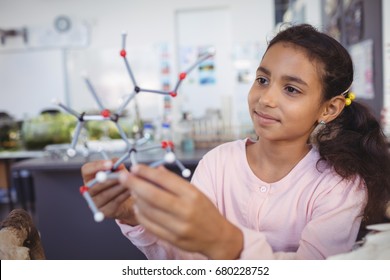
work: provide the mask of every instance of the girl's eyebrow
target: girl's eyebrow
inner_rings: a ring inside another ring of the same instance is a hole
[[[295,82],[301,84],[305,86],[309,86],[308,85],[305,81],[300,78],[296,76],[287,75],[283,75],[285,76],[282,76],[282,79],[289,82]],[[257,69],[256,73],[262,72],[263,73],[269,76],[271,76],[271,71],[266,68],[262,66],[259,66]]]
[[[266,74],[267,75],[271,75],[271,72],[269,70],[262,66],[259,66],[256,72],[257,73],[262,72]]]
[[[282,76],[282,79],[287,81],[290,82],[295,82],[305,86],[309,86],[308,85],[305,81],[300,78],[295,76],[285,75],[286,76]]]

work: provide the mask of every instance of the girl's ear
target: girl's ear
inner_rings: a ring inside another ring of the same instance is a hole
[[[339,114],[341,113],[345,106],[345,97],[341,95],[338,95],[329,100],[325,102],[322,113],[320,117],[320,119],[326,122],[327,123],[333,120],[338,117]]]

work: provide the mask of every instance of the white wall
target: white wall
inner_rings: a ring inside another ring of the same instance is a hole
[[[382,0],[382,17],[383,47],[383,90],[384,96],[383,105],[384,109],[383,114],[384,120],[384,131],[387,136],[390,137],[390,20],[389,16],[390,10],[390,1],[386,0]]]
[[[109,1],[85,0],[0,0],[0,28],[6,29],[26,26],[31,32],[29,45],[24,45],[20,38],[8,38],[6,45],[0,45],[0,73],[7,82],[7,92],[0,91],[0,110],[6,110],[19,119],[25,114],[33,116],[43,109],[51,106],[51,97],[58,97],[78,110],[92,108],[96,106],[79,73],[82,69],[87,71],[99,94],[104,95],[103,99],[114,100],[110,97],[130,93],[127,84],[131,88],[122,62],[117,55],[121,47],[121,32],[126,30],[128,34],[127,46],[133,69],[141,82],[159,86],[159,45],[167,44],[171,53],[173,73],[177,71],[175,23],[175,15],[177,11],[194,9],[225,8],[229,10],[231,21],[231,35],[233,45],[243,45],[257,43],[264,45],[273,28],[274,18],[273,0],[167,0],[163,1],[143,0],[113,0]],[[54,19],[60,15],[67,15],[73,20],[73,24],[80,29],[79,44],[72,45],[70,41],[59,37],[55,32],[53,26]],[[228,94],[232,96],[240,95],[240,100],[246,100],[247,85],[239,85],[232,88]],[[40,52],[52,55],[51,62],[42,61],[38,64],[32,54]],[[160,107],[159,99],[148,97],[143,103],[154,103]],[[8,71],[13,62],[24,69]],[[19,55],[31,57],[24,59],[24,66],[17,59],[12,60]],[[21,106],[21,100],[25,100],[28,106]],[[66,48],[61,47],[60,40],[64,40],[62,46],[71,46]],[[193,104],[193,106],[205,106],[202,104]],[[32,78],[35,86],[31,87]],[[217,81],[222,84],[227,81]]]
[[[306,6],[306,23],[312,24],[312,25],[318,27],[316,28],[322,29],[321,7],[321,0],[304,0],[304,2]]]

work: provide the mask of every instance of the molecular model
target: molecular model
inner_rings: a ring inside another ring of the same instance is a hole
[[[105,108],[87,76],[83,76],[88,88],[92,94],[100,110],[100,115],[88,115],[85,113],[79,113],[58,101],[54,101],[57,105],[69,113],[76,117],[78,121],[75,130],[70,146],[67,150],[67,155],[73,157],[77,155],[76,146],[80,133],[86,121],[112,121],[117,128],[121,137],[126,142],[126,152],[116,161],[111,170],[98,172],[95,177],[84,186],[80,187],[80,191],[92,211],[96,222],[101,222],[104,218],[104,214],[98,210],[87,190],[96,184],[101,183],[109,179],[118,179],[118,174],[116,172],[120,165],[130,158],[131,165],[137,165],[136,153],[152,149],[164,149],[165,153],[164,158],[150,164],[151,167],[156,167],[165,163],[172,164],[174,162],[181,171],[183,177],[189,178],[192,172],[185,167],[176,157],[173,151],[175,145],[170,141],[162,141],[160,145],[155,145],[143,148],[137,148],[149,141],[147,136],[139,140],[130,142],[121,126],[119,125],[118,121],[127,105],[135,96],[141,92],[148,92],[176,97],[179,87],[188,74],[198,65],[205,60],[213,56],[215,52],[211,49],[199,57],[196,62],[185,71],[180,73],[176,85],[172,91],[166,91],[141,88],[136,81],[127,58],[126,47],[126,33],[122,33],[122,48],[119,55],[123,58],[129,76],[134,87],[133,91],[124,101],[114,114],[106,108]],[[102,150],[103,157],[108,160],[108,156]]]

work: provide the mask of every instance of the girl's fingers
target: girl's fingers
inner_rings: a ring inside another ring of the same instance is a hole
[[[184,187],[187,185],[190,185],[188,181],[184,179],[172,172],[166,169],[165,167],[161,166],[157,168],[152,168],[145,165],[139,164],[131,168],[131,172],[138,176],[159,186],[163,188],[168,191],[180,196],[184,196],[188,195],[189,188]]]
[[[139,200],[143,200],[147,203],[153,207],[160,209],[160,211],[164,211],[170,213],[174,213],[179,211],[182,206],[179,205],[181,201],[177,200],[175,195],[165,190],[158,187],[152,183],[141,178],[137,177],[130,173],[131,174],[124,174],[124,180],[122,175],[120,180],[122,184],[130,189],[132,196]]]
[[[91,188],[89,191],[97,207],[100,208],[115,199],[122,194],[128,197],[130,194],[129,190],[120,185],[111,185],[107,188],[103,189],[105,190],[99,191],[99,188],[102,188],[102,184],[99,184],[101,185]],[[98,190],[98,192],[95,191]]]
[[[128,193],[124,192],[125,193],[120,194],[103,206],[99,207],[99,208],[105,215],[106,216],[110,217],[113,215],[114,218],[119,218],[119,216],[123,214],[121,209],[121,205],[123,205],[130,197]],[[125,213],[126,215],[129,213]]]
[[[113,164],[111,160],[101,160],[97,161],[91,162],[84,164],[81,168],[81,172],[83,176],[84,184],[93,179],[98,171],[102,171],[109,170],[112,168]]]
[[[150,220],[144,214],[144,213],[139,210],[137,206],[135,206],[134,209],[135,215],[138,222],[146,229],[154,234],[158,237],[171,243],[174,243],[172,232],[167,229],[158,224],[157,224]]]
[[[175,234],[181,234],[183,231],[183,225],[185,221],[180,213],[172,211],[172,207],[170,208],[165,208],[165,211],[160,208],[155,206],[155,204],[151,204],[147,201],[139,197],[134,198],[134,202],[140,214],[151,223],[156,224],[168,231]]]
[[[83,180],[86,185],[91,181],[95,179],[97,172],[102,171],[109,171],[112,169],[113,165],[118,159],[114,159],[112,160],[103,160],[87,163],[83,165],[81,169],[82,171]],[[103,182],[95,184],[89,188],[89,192],[92,196],[96,196],[101,193],[111,189],[114,185],[118,185],[118,179],[109,179]],[[118,170],[127,170],[122,163],[118,168]],[[111,191],[115,192],[116,188]],[[125,187],[122,187],[124,192]],[[105,194],[110,196],[110,193]]]
[[[108,189],[112,188],[115,185],[119,185],[118,179],[108,179],[104,182],[100,183],[98,183],[89,188],[89,191],[92,196],[96,195],[107,190]],[[127,189],[126,187],[122,186],[123,189]],[[122,171],[125,172],[129,172],[127,171]]]
[[[111,170],[114,164],[117,160],[118,159],[113,159],[111,160],[100,160],[84,164],[81,168],[81,172],[83,177],[84,184],[95,178],[97,172],[102,171],[107,171]],[[117,168],[118,172],[120,170],[126,169],[125,168],[124,164],[122,164]]]
[[[186,210],[184,204],[181,211],[174,213],[163,211],[159,208],[153,208],[155,207],[138,197],[134,199],[134,210],[138,222],[155,235],[160,238],[183,249],[192,251],[205,252],[205,248],[210,247],[210,244],[214,244],[215,240],[219,238],[221,231],[216,232],[208,230],[211,225],[215,225],[217,229],[221,228],[218,224],[219,221],[214,219],[212,211],[217,209],[210,209],[210,212],[201,212],[204,213],[210,213],[212,217],[204,217],[200,213],[196,216],[186,216],[186,214],[182,215]]]

